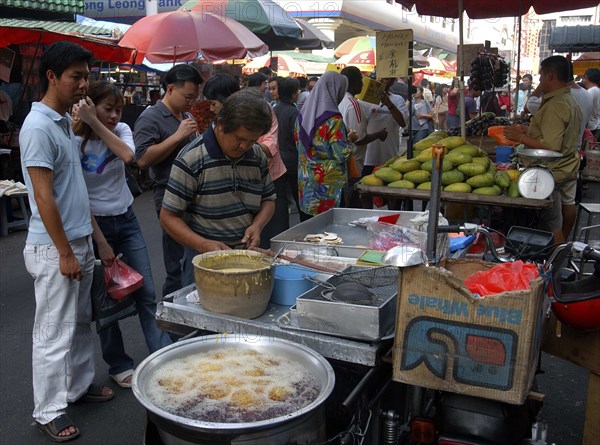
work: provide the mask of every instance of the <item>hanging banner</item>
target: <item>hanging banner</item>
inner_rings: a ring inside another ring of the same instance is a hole
[[[410,58],[409,46],[413,41],[413,29],[404,30],[384,31],[376,32],[376,68],[377,78],[392,78],[409,76]]]

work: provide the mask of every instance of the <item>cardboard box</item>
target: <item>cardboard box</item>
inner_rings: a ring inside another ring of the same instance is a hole
[[[531,282],[531,290],[507,292],[476,299],[462,282],[474,272],[495,267],[494,263],[457,261],[446,264],[447,269],[421,266],[403,269],[401,274],[396,323],[396,334],[393,352],[393,380],[408,384],[502,401],[519,405],[525,401],[535,374],[540,349],[546,310],[549,304],[543,294],[543,280],[539,278]]]

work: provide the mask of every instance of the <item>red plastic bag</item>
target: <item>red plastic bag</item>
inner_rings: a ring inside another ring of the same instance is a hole
[[[111,298],[116,300],[120,300],[124,298],[128,295],[142,287],[143,283],[143,276],[138,272],[119,259],[117,257],[110,266],[105,266],[104,271],[104,275],[107,291]]]
[[[530,282],[540,276],[537,267],[533,264],[520,261],[509,263],[503,263],[485,271],[480,271],[473,274],[465,280],[465,284],[472,293],[484,296],[496,294],[508,291],[521,290],[526,290],[530,288]]]
[[[505,126],[491,126],[493,127],[488,127],[487,132],[488,136],[492,137],[500,145],[511,146],[515,146],[520,143],[517,141],[513,141],[505,137],[504,132]]]

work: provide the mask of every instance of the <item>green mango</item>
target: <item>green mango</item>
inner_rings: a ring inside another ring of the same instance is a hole
[[[432,172],[433,164],[433,160],[428,160],[430,161],[423,162],[421,165],[421,170],[425,170],[431,172]],[[442,167],[442,171],[444,172],[449,171],[453,169],[453,167],[452,163],[448,162],[443,162]]]
[[[499,187],[495,186],[491,186],[487,187],[483,187],[477,188],[472,191],[473,194],[479,194],[483,195],[496,196],[501,194],[501,191]]]
[[[402,174],[392,168],[388,167],[382,167],[377,170],[373,173],[376,177],[387,183],[397,181],[402,179]]]
[[[508,197],[520,197],[520,193],[519,193],[517,181],[511,181],[506,193]]]
[[[396,181],[391,183],[387,185],[388,187],[399,188],[415,189],[415,184],[409,181],[405,180],[399,180],[401,181]]]
[[[485,187],[490,187],[494,185],[494,175],[488,172],[483,174],[473,176],[466,180],[466,183],[470,185],[475,189]]]
[[[403,179],[412,182],[416,184],[420,184],[431,180],[431,173],[425,170],[417,170],[409,172],[404,174]]]
[[[461,172],[467,176],[470,177],[482,174],[487,171],[487,167],[482,164],[472,162],[465,164],[460,165],[456,168]]]
[[[384,185],[384,181],[373,174],[369,175],[367,175],[363,177],[359,180],[359,183],[372,186],[382,186]]]
[[[442,185],[446,186],[455,183],[463,182],[465,178],[464,174],[461,172],[455,169],[452,170],[447,172],[443,172],[442,174],[441,181]]]
[[[508,188],[511,182],[508,174],[504,171],[497,171],[494,176],[494,180],[495,184],[496,185],[502,188]]]
[[[444,191],[450,192],[469,193],[471,192],[472,188],[469,184],[461,182],[462,183],[454,183],[449,185],[445,187]]]

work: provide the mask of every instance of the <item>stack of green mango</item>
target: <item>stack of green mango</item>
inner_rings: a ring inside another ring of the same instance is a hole
[[[432,155],[432,144],[444,145],[446,149],[442,166],[442,190],[447,192],[468,193],[487,195],[498,195],[505,194],[511,197],[520,197],[516,182],[520,173],[516,170],[497,171],[495,166],[490,160],[484,150],[468,143],[461,137],[457,136],[448,137],[444,131],[437,131],[414,145],[414,155],[411,160],[404,156],[398,156],[391,159],[381,166],[376,167],[373,173],[362,178],[360,182],[366,185],[413,189],[430,190],[433,164]]]

